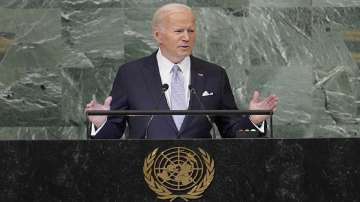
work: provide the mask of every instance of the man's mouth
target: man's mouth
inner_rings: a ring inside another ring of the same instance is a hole
[[[180,46],[180,48],[189,48],[191,46],[185,46],[187,45],[183,46]]]

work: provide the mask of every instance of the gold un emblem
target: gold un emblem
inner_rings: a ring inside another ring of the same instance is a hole
[[[173,147],[158,153],[159,148],[154,149],[145,159],[143,170],[145,180],[151,190],[154,191],[159,199],[168,200],[172,201],[178,198],[188,201],[188,200],[201,198],[204,191],[208,188],[214,177],[215,170],[214,165],[214,161],[209,154],[200,148],[198,148],[199,152],[197,153],[185,147]]]

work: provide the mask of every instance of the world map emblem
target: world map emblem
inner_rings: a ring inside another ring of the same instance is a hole
[[[143,169],[145,181],[151,190],[154,191],[159,199],[168,200],[172,201],[178,198],[182,199],[185,201],[192,199],[197,199],[202,197],[204,192],[210,185],[214,177],[215,172],[214,161],[207,152],[200,148],[199,147],[197,152],[185,147],[174,147],[161,151],[157,148],[147,155],[144,161],[144,165]]]

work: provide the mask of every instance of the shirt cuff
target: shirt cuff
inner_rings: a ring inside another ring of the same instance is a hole
[[[96,135],[103,127],[106,123],[107,119],[100,127],[96,129],[94,124],[92,122],[91,129],[91,135],[92,137],[96,136]]]
[[[265,121],[262,122],[260,126],[259,126],[256,124],[255,124],[250,120],[255,127],[260,133],[264,133],[265,132],[264,128],[265,124]]]

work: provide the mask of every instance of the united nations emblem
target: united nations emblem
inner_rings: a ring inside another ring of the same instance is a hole
[[[214,165],[214,161],[210,156],[210,155],[198,147],[199,154],[185,147],[173,147],[158,153],[159,148],[154,149],[145,159],[143,168],[144,178],[150,189],[156,193],[159,199],[168,200],[172,201],[178,198],[188,201],[188,200],[201,198],[204,191],[208,188],[214,177],[215,170]]]

